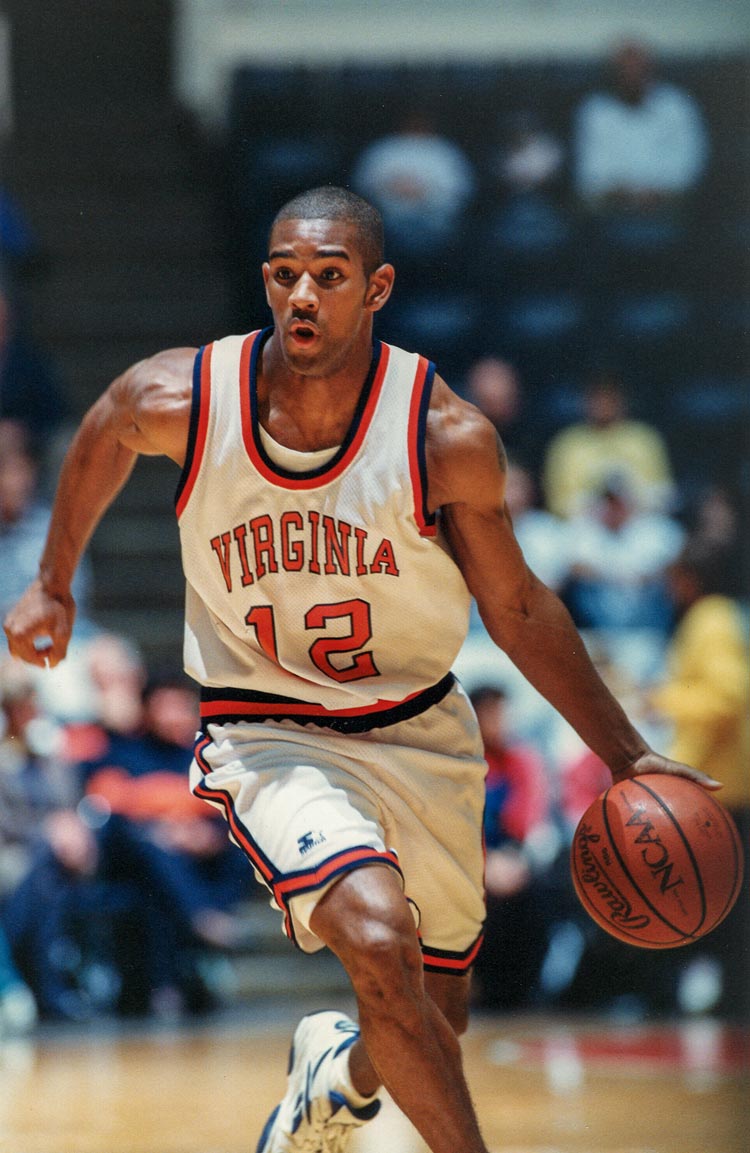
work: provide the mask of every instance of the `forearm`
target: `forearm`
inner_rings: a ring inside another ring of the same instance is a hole
[[[40,562],[40,581],[50,595],[69,595],[71,582],[78,563],[98,523],[132,472],[137,454],[122,445],[108,421],[107,406],[101,403],[94,406],[84,419],[65,457],[59,479],[46,543]]]
[[[626,768],[650,748],[631,723],[622,708],[601,679],[569,614],[557,597],[536,578],[532,578],[524,610],[510,609],[487,613],[485,622],[493,639],[509,656],[526,678],[576,730],[586,744],[616,773]]]

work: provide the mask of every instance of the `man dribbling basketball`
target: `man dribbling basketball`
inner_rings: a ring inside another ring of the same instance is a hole
[[[486,1153],[461,1067],[457,1036],[466,1026],[470,966],[481,938],[483,907],[481,832],[484,767],[475,716],[449,670],[466,631],[470,593],[474,595],[491,636],[620,778],[649,771],[678,773],[711,785],[704,775],[652,753],[599,678],[565,609],[524,564],[504,504],[505,456],[489,421],[454,395],[424,359],[373,341],[373,317],[391,296],[395,270],[383,260],[381,220],[367,203],[342,190],[326,187],[295,198],[275,218],[263,273],[275,328],[219,341],[203,350],[175,349],[136,365],[115,381],[87,414],[64,463],[39,577],[5,620],[11,653],[36,664],[57,664],[65,655],[73,623],[72,574],[95,525],[128,477],[138,453],[168,455],[183,469],[177,502],[187,587],[185,662],[202,689],[203,728],[192,771],[194,792],[219,808],[284,915],[286,932],[308,952],[327,944],[344,963],[358,1000],[359,1026],[336,1012],[306,1017],[295,1033],[287,1095],[266,1125],[257,1152],[343,1150],[352,1129],[376,1114],[378,1088],[384,1084],[435,1153]]]

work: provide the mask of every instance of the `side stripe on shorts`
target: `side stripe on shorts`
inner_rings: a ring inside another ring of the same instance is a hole
[[[380,851],[367,844],[340,851],[314,867],[285,874],[280,873],[262,851],[239,818],[234,805],[234,799],[228,790],[212,788],[200,782],[193,788],[193,794],[222,811],[234,840],[244,852],[273,895],[274,899],[284,915],[285,933],[296,943],[289,906],[291,898],[325,886],[336,876],[368,864],[384,864],[394,869],[403,877],[396,853],[389,851]],[[203,755],[206,746],[212,742],[209,736],[203,735],[196,743],[193,754],[201,772],[207,775],[211,770]]]
[[[430,972],[460,975],[468,971],[474,962],[484,939],[483,931],[471,946],[463,952],[458,952],[435,949],[422,945],[423,961],[425,971]]]

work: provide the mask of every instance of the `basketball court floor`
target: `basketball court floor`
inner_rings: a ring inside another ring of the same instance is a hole
[[[670,1024],[619,1024],[605,1018],[477,1017],[464,1044],[468,1077],[491,1153],[746,1153],[750,1148],[750,1106],[748,1100],[748,1035],[709,1019]],[[144,1027],[98,1026],[93,1029],[42,1029],[31,1038],[0,1044],[0,1153],[253,1153],[263,1122],[282,1093],[290,1033],[298,1016],[311,1007],[284,1003],[190,1027]],[[377,1119],[357,1136],[356,1153],[424,1153],[426,1148],[388,1100]]]

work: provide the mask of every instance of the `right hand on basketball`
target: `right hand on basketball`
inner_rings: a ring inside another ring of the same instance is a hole
[[[32,583],[13,608],[8,612],[3,625],[11,655],[39,667],[54,667],[64,659],[71,636],[76,609],[72,595],[52,595],[46,591],[41,581],[38,579]]]
[[[688,778],[708,790],[717,790],[723,787],[722,783],[712,778],[696,768],[668,758],[652,751],[648,751],[640,756],[627,768],[612,773],[614,782],[648,773],[656,773],[676,775]]]

